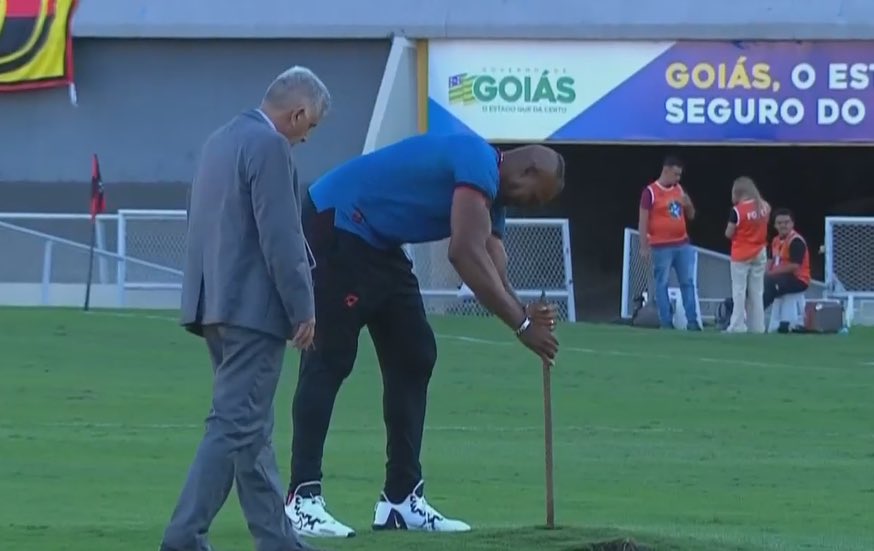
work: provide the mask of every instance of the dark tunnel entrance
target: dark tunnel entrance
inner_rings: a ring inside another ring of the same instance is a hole
[[[810,242],[813,277],[823,279],[823,256],[816,254],[824,238],[824,218],[829,215],[865,216],[874,214],[874,155],[868,147],[716,146],[586,145],[563,144],[553,146],[565,156],[567,185],[564,193],[555,203],[538,212],[510,213],[511,216],[547,216],[569,218],[570,224],[577,318],[588,321],[608,321],[618,318],[621,289],[623,234],[625,227],[637,228],[638,202],[642,188],[658,176],[663,158],[670,154],[679,156],[685,163],[683,184],[697,206],[698,216],[689,228],[694,245],[726,254],[730,245],[723,234],[730,207],[730,188],[734,178],[745,175],[754,179],[765,197],[775,208],[786,207],[795,212],[797,228]]]

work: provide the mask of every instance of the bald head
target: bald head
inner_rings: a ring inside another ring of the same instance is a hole
[[[298,66],[293,66],[277,76],[269,86],[262,101],[261,108],[274,123],[278,131],[287,137],[291,142],[304,141],[310,130],[315,127],[330,108],[331,98],[326,86],[309,68]]]
[[[565,176],[565,160],[559,153],[548,147],[536,144],[518,147],[504,153],[504,161],[501,166],[501,195],[505,203],[516,206],[538,206],[548,202],[563,191]]]

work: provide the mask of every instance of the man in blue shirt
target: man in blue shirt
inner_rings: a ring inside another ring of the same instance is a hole
[[[349,538],[355,532],[327,512],[321,488],[323,450],[335,398],[356,359],[359,332],[366,325],[375,345],[383,378],[388,460],[384,490],[375,510],[374,530],[401,529],[448,532],[469,530],[467,523],[442,517],[425,499],[419,458],[425,419],[427,388],[437,356],[435,337],[427,321],[418,284],[402,245],[449,239],[449,261],[480,302],[506,324],[524,344],[546,362],[553,362],[559,346],[551,330],[555,329],[552,308],[528,308],[515,295],[507,278],[507,256],[502,241],[506,206],[539,206],[558,196],[564,185],[564,160],[557,152],[540,145],[524,146],[502,153],[475,135],[422,135],[409,138],[341,165],[315,182],[304,198],[303,225],[316,262],[313,274],[317,326],[313,348],[303,352],[293,407],[293,434],[290,487],[285,511],[301,535]]]

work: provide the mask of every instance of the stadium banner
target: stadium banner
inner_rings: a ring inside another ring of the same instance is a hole
[[[77,4],[76,0],[0,0],[0,92],[53,87],[73,84],[73,66],[71,20]]]
[[[428,46],[428,130],[434,132],[471,131],[493,141],[732,143],[874,143],[874,41],[774,42],[626,42],[431,40]]]

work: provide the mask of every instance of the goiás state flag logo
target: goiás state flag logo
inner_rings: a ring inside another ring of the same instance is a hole
[[[0,0],[0,91],[12,91],[68,85],[73,84],[73,64],[71,22],[78,0]]]

